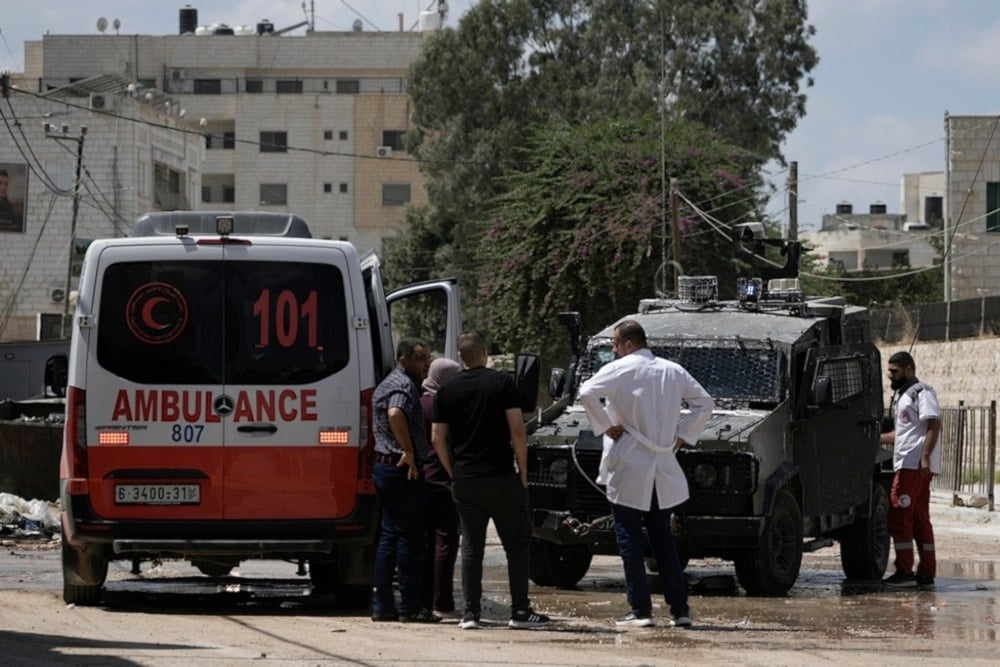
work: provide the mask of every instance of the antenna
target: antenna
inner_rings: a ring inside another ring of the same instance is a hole
[[[96,26],[99,31],[103,34],[108,26],[108,20],[104,17],[99,17]]]

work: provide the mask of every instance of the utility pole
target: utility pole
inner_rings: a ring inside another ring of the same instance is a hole
[[[63,313],[60,330],[61,338],[66,338],[70,332],[70,317],[69,308],[72,277],[73,254],[75,250],[75,236],[78,216],[83,152],[85,139],[87,132],[87,126],[81,126],[79,136],[69,135],[69,129],[68,125],[63,125],[58,129],[47,122],[44,126],[46,137],[61,141],[75,141],[77,145],[77,157],[75,174],[72,213],[68,243],[66,277],[63,304]]]
[[[797,193],[798,181],[798,165],[797,161],[791,161],[789,169],[788,196],[789,224],[788,231],[788,240],[797,240],[798,229],[797,210],[797,205],[798,197]]]
[[[670,181],[671,235],[672,233],[672,254],[674,266],[674,289],[675,295],[679,295],[679,280],[681,269],[681,249],[679,229],[679,211],[677,189],[677,179],[672,177]]]

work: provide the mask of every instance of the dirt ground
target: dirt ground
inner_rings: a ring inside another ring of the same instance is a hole
[[[774,666],[883,663],[997,665],[1000,620],[1000,512],[950,507],[944,498],[936,498],[931,513],[936,525],[939,572],[935,591],[885,592],[876,585],[844,583],[836,546],[806,555],[798,584],[786,598],[752,598],[726,584],[732,568],[724,560],[691,562],[693,630],[658,627],[618,630],[611,619],[626,611],[620,564],[616,558],[599,557],[575,591],[532,587],[533,605],[557,619],[550,629],[527,631],[506,628],[507,600],[502,551],[496,543],[488,547],[483,616],[491,622],[481,630],[463,632],[455,624],[417,625],[371,622],[366,616],[333,611],[326,599],[309,595],[308,579],[296,578],[293,565],[285,563],[245,563],[237,576],[211,581],[183,562],[168,562],[137,577],[130,574],[128,563],[113,563],[103,605],[95,608],[71,607],[62,602],[58,551],[51,544],[21,540],[5,542],[0,550],[0,665],[84,664],[117,665],[247,665],[658,665],[690,663]],[[699,580],[724,584],[711,592],[698,585]]]

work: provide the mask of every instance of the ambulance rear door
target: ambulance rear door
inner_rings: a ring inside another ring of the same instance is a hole
[[[357,487],[362,385],[358,336],[367,336],[360,286],[351,284],[352,274],[357,281],[357,257],[335,243],[276,241],[253,239],[251,245],[225,245],[226,284],[223,310],[227,324],[224,348],[224,385],[221,397],[230,413],[225,417],[225,519],[332,519],[346,517],[355,507]]]
[[[225,278],[221,247],[199,245],[191,238],[107,243],[90,261],[96,262],[91,311],[80,329],[80,340],[73,343],[85,354],[85,414],[90,501],[96,514],[103,518],[152,520],[217,519],[223,517],[225,422],[217,410],[217,392],[224,378],[225,322]]]

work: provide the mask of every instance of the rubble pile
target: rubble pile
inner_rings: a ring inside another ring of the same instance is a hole
[[[0,493],[0,536],[50,538],[60,533],[60,510],[58,501],[49,501],[34,499],[29,501],[9,493]]]

